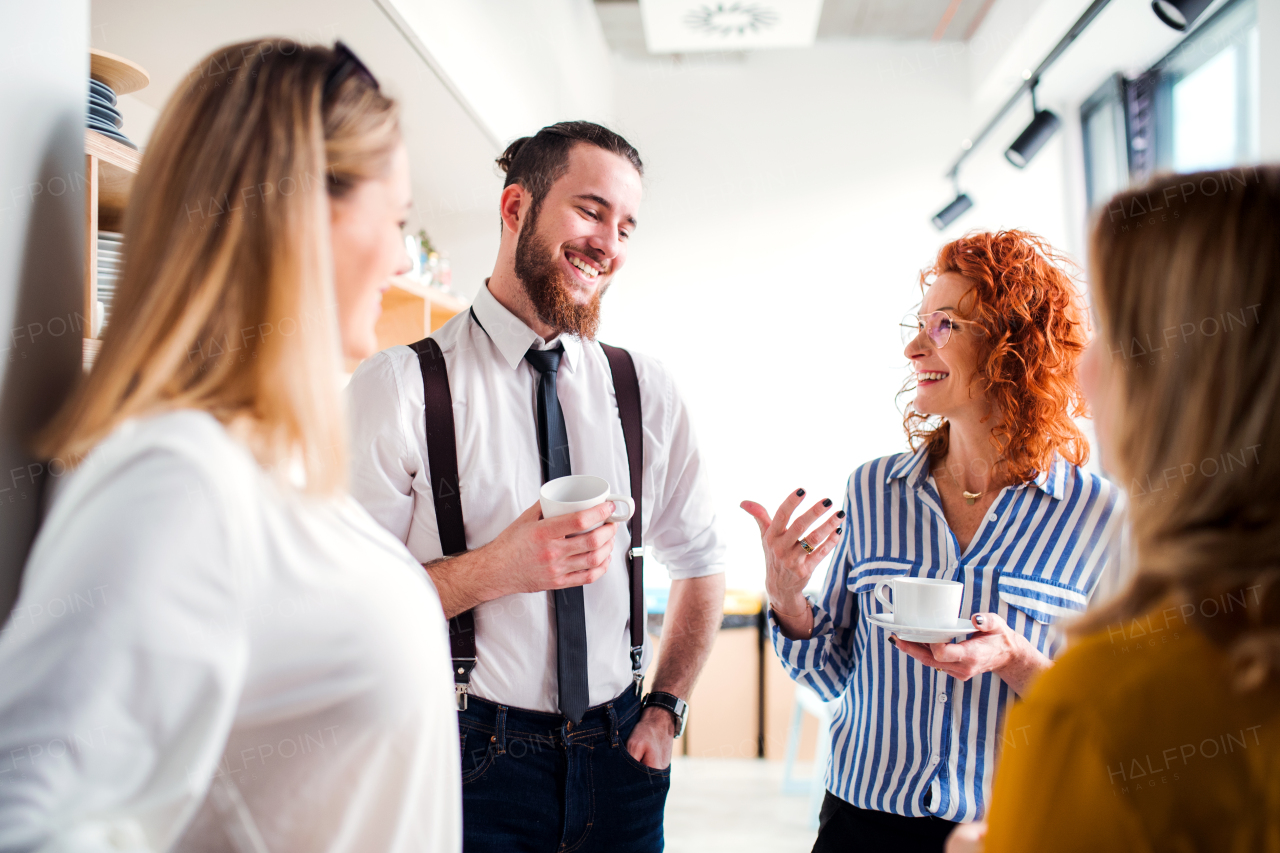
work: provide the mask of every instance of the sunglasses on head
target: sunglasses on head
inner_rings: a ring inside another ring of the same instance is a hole
[[[326,78],[322,92],[322,100],[328,100],[339,87],[344,82],[354,74],[365,78],[375,90],[379,90],[379,84],[373,74],[357,56],[341,41],[336,41],[333,48],[334,54],[333,64]]]

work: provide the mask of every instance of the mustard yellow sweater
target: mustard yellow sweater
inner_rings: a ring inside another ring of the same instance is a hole
[[[1231,688],[1224,653],[1172,607],[1092,635],[1075,644],[1010,712],[990,808],[986,853],[1077,851],[1280,851],[1280,687],[1274,685],[1243,695]]]

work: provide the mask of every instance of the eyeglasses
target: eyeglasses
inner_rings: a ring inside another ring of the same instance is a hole
[[[322,92],[322,99],[327,101],[338,88],[345,81],[353,74],[363,76],[375,90],[379,90],[379,85],[375,77],[358,57],[341,41],[336,41],[333,48],[335,56],[333,65],[326,78]]]
[[[922,332],[926,334],[935,347],[941,349],[949,341],[955,322],[949,314],[943,311],[936,311],[924,314],[909,314],[904,317],[900,325],[903,344],[905,345],[916,339]]]

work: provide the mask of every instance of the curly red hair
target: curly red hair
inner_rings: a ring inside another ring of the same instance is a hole
[[[1078,381],[1078,366],[1088,339],[1087,315],[1080,292],[1064,269],[1074,266],[1040,237],[1022,230],[970,233],[942,247],[932,265],[919,274],[922,291],[941,273],[957,273],[974,284],[958,306],[960,316],[978,324],[986,333],[980,340],[974,391],[982,393],[1004,420],[993,429],[992,440],[1000,455],[999,471],[1014,482],[1027,482],[1050,468],[1055,452],[1076,466],[1088,461],[1089,443],[1072,418],[1088,414]],[[904,414],[904,426],[912,449],[927,445],[934,460],[945,457],[949,442],[948,422],[919,412],[909,403]],[[915,387],[909,379],[904,392]]]

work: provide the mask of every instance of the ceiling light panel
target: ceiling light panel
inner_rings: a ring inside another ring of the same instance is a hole
[[[814,43],[823,0],[731,0],[727,2],[699,2],[695,0],[639,0],[647,47],[650,53],[676,53],[753,50],[758,49],[810,46]]]

